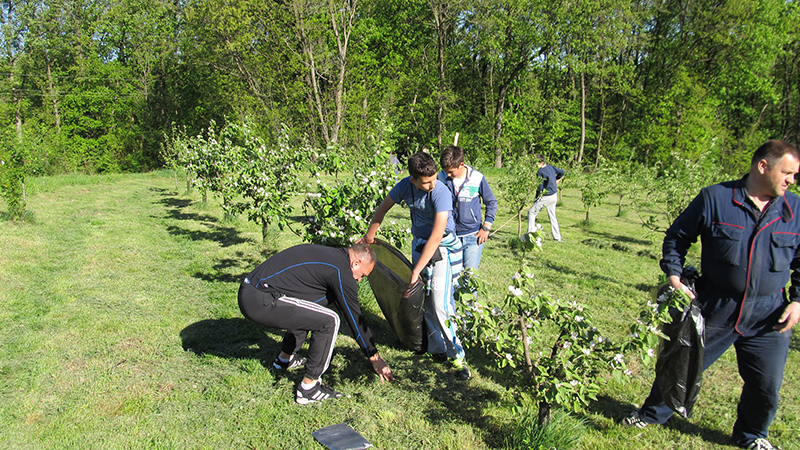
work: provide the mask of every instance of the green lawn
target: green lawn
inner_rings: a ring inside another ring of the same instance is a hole
[[[475,377],[467,382],[456,380],[446,365],[404,350],[386,325],[366,283],[361,286],[362,301],[375,329],[378,347],[399,381],[382,386],[349,334],[339,338],[337,355],[324,379],[349,397],[306,407],[294,404],[293,386],[302,374],[277,375],[266,368],[277,353],[281,336],[277,330],[264,330],[244,320],[237,309],[236,294],[240,277],[275,252],[301,241],[296,235],[274,231],[263,244],[259,227],[244,220],[225,222],[214,198],[204,205],[198,193],[176,193],[171,172],[106,176],[69,176],[28,180],[28,223],[0,222],[0,424],[0,448],[26,449],[97,448],[322,449],[310,434],[319,428],[345,421],[381,449],[502,449],[514,427],[513,396],[503,385],[504,376],[476,351],[468,355]],[[577,191],[566,190],[558,212],[564,243],[547,241],[532,263],[541,287],[555,297],[576,300],[592,311],[596,323],[611,337],[623,338],[658,278],[659,237],[646,233],[633,212],[616,218],[616,203],[591,210],[592,226],[582,225],[585,214]],[[634,364],[634,376],[625,384],[603,379],[604,394],[579,417],[585,421],[584,449],[675,448],[707,449],[728,447],[740,385],[733,352],[727,353],[706,375],[703,390],[691,421],[674,418],[667,426],[630,430],[615,425],[649,392],[653,368]],[[771,429],[771,439],[785,449],[800,448],[800,340],[794,339],[788,362],[781,407]],[[486,245],[481,272],[498,299],[505,293],[509,278],[516,270],[517,256],[508,243],[517,235],[513,220]],[[391,219],[406,220],[406,211],[395,207]],[[502,207],[495,229],[511,217]],[[540,216],[550,236],[545,211]]]

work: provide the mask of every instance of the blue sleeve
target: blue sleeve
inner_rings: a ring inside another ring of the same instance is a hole
[[[559,180],[564,177],[565,173],[565,172],[563,169],[557,168],[553,166],[554,170],[555,168],[556,176],[556,180]]]
[[[406,177],[398,182],[390,191],[388,195],[394,202],[399,204],[403,200],[405,200],[408,196],[409,188],[411,185],[410,181],[408,177]]]
[[[547,167],[545,165],[545,168],[542,168],[537,171],[537,177],[540,181],[540,184],[538,186],[536,195],[539,196],[543,190],[544,190],[546,181],[547,181],[546,174],[543,170]]]
[[[498,208],[498,203],[496,198],[491,189],[485,176],[484,176],[481,182],[480,189],[480,194],[486,207],[485,219],[484,222],[494,222]]]
[[[449,189],[445,185],[445,184],[438,181],[431,193],[431,200],[433,204],[434,213],[438,213],[444,211],[453,211],[453,206],[452,195]]]
[[[666,232],[662,248],[662,258],[659,265],[667,276],[675,275],[680,276],[685,262],[685,257],[691,245],[697,241],[697,237],[701,234],[705,217],[705,189],[692,200],[689,205],[676,219]]]

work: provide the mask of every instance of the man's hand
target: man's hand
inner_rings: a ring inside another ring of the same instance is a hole
[[[394,381],[394,378],[390,369],[386,363],[382,360],[378,353],[369,358],[374,370],[379,376],[381,383],[388,381]]]
[[[796,302],[792,302],[787,305],[778,321],[778,324],[773,327],[773,329],[777,330],[781,333],[785,332],[791,329],[800,319],[800,303]]]
[[[668,281],[671,286],[676,290],[682,291],[688,295],[691,299],[695,299],[694,293],[686,286],[680,281],[680,277],[676,275],[668,276]]]
[[[476,233],[477,241],[478,245],[482,245],[485,241],[486,242],[489,236],[490,232],[482,229],[481,229]]]

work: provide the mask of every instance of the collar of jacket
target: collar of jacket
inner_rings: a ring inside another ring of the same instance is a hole
[[[747,196],[745,185],[747,178],[750,174],[747,174],[739,180],[733,190],[733,194],[732,201],[741,207],[745,207]],[[780,212],[781,218],[784,222],[788,222],[794,218],[794,214],[784,195],[782,197],[775,199],[771,207],[780,208]]]

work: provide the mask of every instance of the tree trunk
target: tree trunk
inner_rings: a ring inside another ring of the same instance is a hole
[[[550,421],[551,411],[551,406],[549,403],[542,401],[539,402],[538,421],[538,425],[542,426],[546,424]]]
[[[600,83],[600,92],[599,131],[598,136],[596,153],[595,170],[599,167],[600,156],[601,154],[602,142],[604,130],[604,121],[606,112],[605,109],[605,96],[603,90],[603,79],[601,76]]]
[[[59,114],[57,93],[55,91],[51,70],[51,62],[49,57],[46,57],[45,59],[48,82],[49,94],[51,98],[56,128],[56,133],[59,134],[61,133],[60,126],[60,114]]]
[[[445,69],[445,59],[446,35],[448,26],[447,19],[447,3],[434,0],[430,3],[436,24],[437,42],[437,65],[439,80],[438,90],[436,95],[437,131],[437,137],[439,149],[441,149],[443,145],[445,105],[446,76]]]
[[[579,151],[577,161],[578,165],[580,166],[583,156],[584,152],[586,129],[585,109],[586,105],[586,96],[585,79],[585,75],[583,70],[580,75],[581,87],[581,106],[580,110],[581,120],[581,131]]]
[[[357,0],[352,0],[352,2],[344,2],[343,6],[339,7],[332,2],[329,5],[329,13],[333,30],[337,45],[338,65],[338,77],[334,92],[335,116],[335,121],[332,126],[331,141],[335,143],[339,142],[339,132],[343,123],[344,117],[344,103],[343,99],[347,65],[347,54],[350,36],[353,28],[353,24],[358,4]],[[337,13],[341,22],[340,24],[337,20]]]

